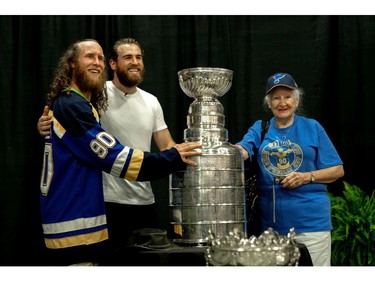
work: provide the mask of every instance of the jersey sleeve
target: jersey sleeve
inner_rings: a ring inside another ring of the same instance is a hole
[[[53,112],[54,117],[53,124],[54,137],[58,137],[62,141],[75,157],[77,157],[86,165],[88,165],[117,177],[135,181],[148,181],[157,179],[166,176],[175,171],[184,169],[185,165],[178,152],[175,148],[156,153],[149,153],[123,145],[113,136],[104,130],[98,121],[96,110],[86,101],[82,97],[70,95],[66,97],[65,101],[61,100],[54,105]]]

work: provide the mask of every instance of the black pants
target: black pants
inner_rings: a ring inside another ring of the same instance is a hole
[[[46,265],[57,266],[66,266],[79,263],[90,262],[95,263],[99,265],[109,263],[107,262],[112,255],[111,249],[109,244],[109,240],[105,240],[105,241],[88,245],[78,246],[66,248],[58,249],[46,249],[45,254],[45,261]]]
[[[128,241],[132,232],[137,229],[144,228],[158,228],[158,221],[155,204],[147,205],[128,205],[122,204],[105,202],[106,208],[107,222],[110,242],[114,250],[127,246]]]
[[[131,205],[105,202],[110,246],[111,246],[112,256],[105,262],[101,265],[133,265],[134,261],[133,260],[137,253],[133,247],[127,247],[129,239],[133,231],[142,228],[158,228],[158,221],[155,204],[145,205]]]

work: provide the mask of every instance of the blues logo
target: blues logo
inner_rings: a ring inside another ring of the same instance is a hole
[[[283,141],[276,140],[276,141],[270,143],[264,147],[261,154],[262,156],[261,160],[264,167],[267,171],[275,176],[285,176],[290,173],[297,170],[301,165],[303,158],[303,153],[301,148],[297,144],[293,143],[289,140]]]
[[[275,74],[277,75],[273,76],[274,80],[274,84],[279,84],[281,79],[285,77],[285,74]]]

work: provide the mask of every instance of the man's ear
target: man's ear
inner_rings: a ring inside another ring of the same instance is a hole
[[[109,65],[114,72],[116,69],[116,61],[112,59],[109,60]]]

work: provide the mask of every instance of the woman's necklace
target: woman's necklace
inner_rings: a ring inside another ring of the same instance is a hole
[[[287,130],[286,129],[286,128],[279,129],[282,136],[282,140],[285,141],[287,138],[287,136],[293,125],[292,123]],[[284,131],[286,130],[286,132]]]
[[[292,122],[288,127],[278,128],[280,133],[283,136],[281,137],[284,142],[287,138],[287,136],[289,132],[293,126],[294,122],[294,117],[292,121]]]

